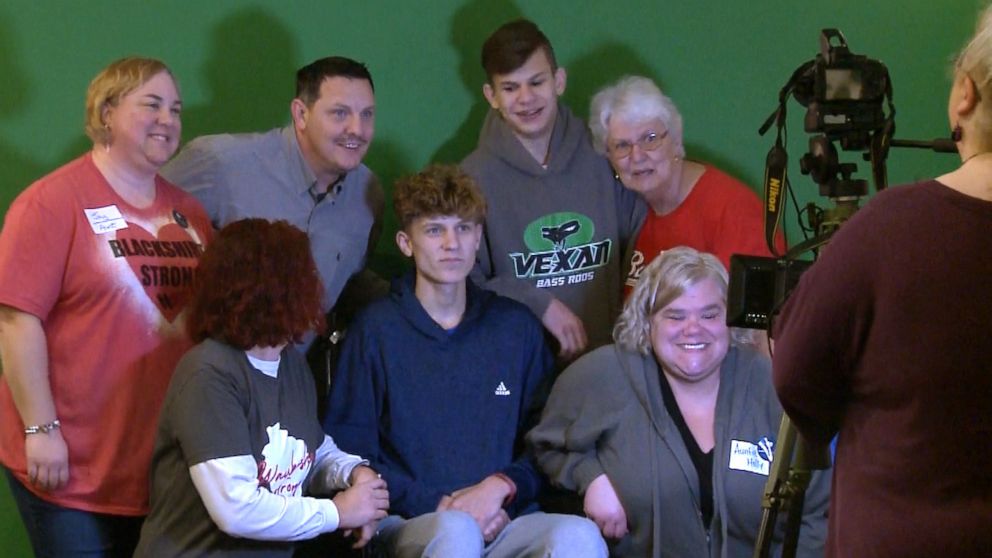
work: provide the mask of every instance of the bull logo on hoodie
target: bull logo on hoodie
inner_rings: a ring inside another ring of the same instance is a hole
[[[530,223],[524,231],[524,242],[528,249],[527,253],[509,253],[517,279],[536,279],[538,287],[552,287],[588,281],[594,277],[593,270],[609,263],[612,246],[611,239],[595,240],[595,225],[586,215],[570,212],[561,212],[544,216]]]

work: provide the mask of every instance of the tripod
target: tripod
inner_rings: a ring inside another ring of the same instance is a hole
[[[769,556],[775,527],[780,511],[785,510],[787,514],[782,554],[783,558],[795,557],[801,523],[806,491],[812,475],[812,471],[829,468],[830,464],[830,456],[827,448],[814,448],[798,435],[788,416],[783,414],[778,434],[772,465],[762,501],[763,513],[753,558],[765,558]]]

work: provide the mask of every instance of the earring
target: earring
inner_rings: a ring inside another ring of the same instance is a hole
[[[954,128],[952,129],[951,138],[954,142],[961,142],[963,135],[963,130],[960,124],[955,124]]]

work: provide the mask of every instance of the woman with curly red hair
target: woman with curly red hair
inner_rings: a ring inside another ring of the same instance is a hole
[[[236,554],[249,549],[267,556],[290,556],[294,542],[341,528],[357,530],[360,547],[370,538],[389,503],[385,482],[359,457],[340,451],[317,421],[314,383],[303,357],[292,347],[307,331],[324,327],[320,303],[322,288],[305,233],[285,222],[248,219],[232,223],[220,231],[201,259],[187,325],[190,336],[198,344],[181,359],[166,396],[152,462],[151,511],[143,527],[136,556],[172,556],[182,554]],[[320,499],[303,495],[327,493],[340,490],[333,499]]]

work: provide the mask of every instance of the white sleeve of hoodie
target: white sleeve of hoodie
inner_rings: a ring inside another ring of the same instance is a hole
[[[369,461],[343,451],[337,446],[331,437],[325,434],[323,441],[315,453],[315,464],[308,491],[312,494],[328,494],[334,491],[346,489],[351,486],[349,480],[355,467],[362,465],[369,466]]]
[[[257,477],[258,471],[255,459],[250,454],[213,459],[199,463],[189,468],[193,483],[214,523],[224,532],[232,536],[256,540],[293,541],[307,539],[337,529],[339,522],[337,506],[330,500],[301,496],[286,496],[273,494],[259,485]]]

